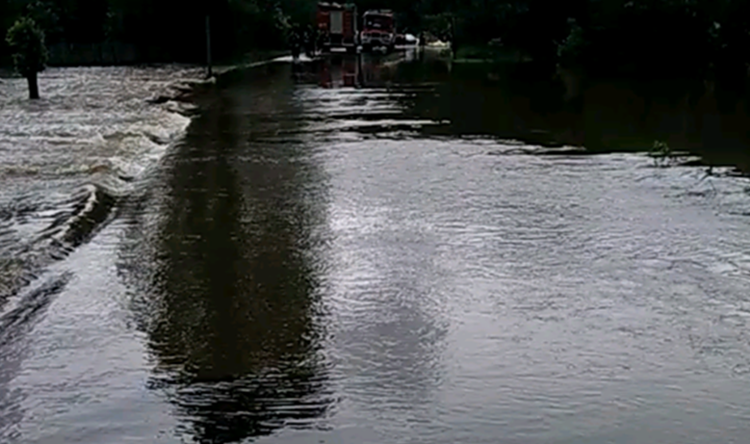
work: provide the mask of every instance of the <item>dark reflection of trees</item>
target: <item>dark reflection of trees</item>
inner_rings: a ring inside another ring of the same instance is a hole
[[[135,299],[137,316],[147,333],[156,368],[153,386],[165,391],[189,424],[198,442],[225,443],[269,433],[281,426],[308,422],[324,414],[327,408],[324,372],[317,353],[317,330],[313,320],[318,282],[311,244],[315,209],[299,192],[310,166],[288,161],[294,154],[288,149],[265,150],[254,143],[255,134],[263,134],[264,115],[289,114],[289,97],[274,93],[279,85],[261,85],[266,94],[239,90],[225,91],[193,125],[184,146],[167,163],[162,204],[156,208],[163,216],[151,236],[146,223],[137,223],[131,233],[131,261],[147,261],[151,264],[123,267],[141,270],[134,275],[147,277]],[[150,249],[142,244],[152,244],[150,257],[135,257]]]
[[[311,66],[305,74],[296,76],[303,83],[317,82],[322,87],[386,88],[397,93],[408,90],[408,94],[394,94],[393,101],[399,104],[399,117],[450,123],[424,126],[418,129],[423,135],[452,136],[489,136],[504,139],[513,139],[536,145],[553,146],[569,145],[582,146],[592,152],[633,151],[650,150],[656,140],[667,142],[674,151],[688,151],[702,155],[707,162],[736,165],[750,172],[750,134],[746,129],[750,123],[750,101],[727,85],[684,79],[644,82],[617,80],[588,81],[565,71],[555,76],[533,64],[517,64],[504,62],[474,63],[452,63],[445,58],[428,52],[411,55],[382,57],[376,55],[336,56]],[[361,127],[358,131],[377,131],[381,128]]]
[[[447,76],[441,60],[426,60],[400,63],[397,70],[387,70],[377,65],[365,66],[365,79],[376,85],[383,77],[380,72],[390,73],[390,79],[402,85],[431,83],[437,85],[423,93],[401,99],[405,114],[428,119],[450,121],[449,125],[425,127],[422,131],[446,135],[486,135],[544,145],[581,145],[592,151],[640,151],[650,149],[656,139],[666,141],[674,150],[689,151],[704,155],[710,162],[733,164],[750,171],[748,156],[750,112],[747,98],[719,84],[680,80],[665,82],[630,82],[613,80],[566,83],[572,80],[567,73],[555,79],[534,67],[507,63],[481,63],[453,64]]]

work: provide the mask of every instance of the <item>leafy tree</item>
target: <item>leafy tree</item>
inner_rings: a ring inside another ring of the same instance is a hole
[[[27,79],[29,88],[29,94],[31,99],[39,99],[39,94],[37,76],[38,72],[44,71],[47,58],[47,52],[44,41],[44,32],[38,27],[33,19],[26,17],[21,17],[8,31],[6,40],[13,53],[13,59],[17,72]]]
[[[57,6],[53,2],[46,0],[33,0],[26,4],[26,15],[34,20],[40,29],[44,31],[46,40],[58,38],[62,32]]]

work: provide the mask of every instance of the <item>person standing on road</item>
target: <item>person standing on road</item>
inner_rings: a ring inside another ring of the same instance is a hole
[[[324,48],[324,43],[326,42],[327,38],[326,32],[320,29],[317,29],[316,34],[316,46],[318,51],[323,52]]]
[[[295,24],[290,31],[289,39],[289,43],[293,58],[295,61],[299,58],[301,50],[301,35],[299,27],[300,26]]]
[[[304,42],[306,55],[311,58],[315,57],[316,47],[316,34],[315,30],[312,25],[308,25],[305,31]]]

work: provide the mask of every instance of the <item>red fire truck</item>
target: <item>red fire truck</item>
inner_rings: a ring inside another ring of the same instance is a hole
[[[364,51],[368,51],[376,47],[385,47],[389,52],[394,49],[396,37],[394,15],[392,11],[388,10],[371,10],[364,13],[363,18],[363,28],[360,39]]]
[[[357,9],[355,4],[343,4],[322,2],[318,3],[317,18],[317,25],[318,29],[323,35],[322,42],[322,50],[329,51],[333,48],[342,48],[349,52],[355,52],[359,44],[359,34],[357,26]]]

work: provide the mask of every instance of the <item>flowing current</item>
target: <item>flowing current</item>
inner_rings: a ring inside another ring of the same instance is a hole
[[[484,102],[465,108],[469,89],[497,98],[506,93],[417,59],[395,63],[346,59],[299,66],[276,62],[237,75],[196,99],[201,109],[188,128],[190,108],[165,92],[199,74],[187,69],[71,69],[50,71],[41,80],[43,101],[29,104],[20,81],[4,79],[0,85],[0,181],[0,442],[17,443],[231,443],[672,443],[745,442],[750,422],[750,181],[693,167],[656,168],[653,159],[637,154],[580,155],[555,152],[511,140],[455,130],[461,117],[492,107]]]
[[[4,186],[0,198],[0,302],[17,293],[20,288],[30,283],[45,266],[67,254],[92,235],[110,216],[117,197],[127,191],[128,184],[164,153],[172,140],[184,133],[189,121],[186,115],[192,106],[178,101],[181,82],[198,78],[200,70],[172,67],[147,69],[129,68],[98,68],[52,69],[44,73],[40,80],[43,96],[41,101],[29,101],[24,79],[2,79],[0,86],[0,180]]]

